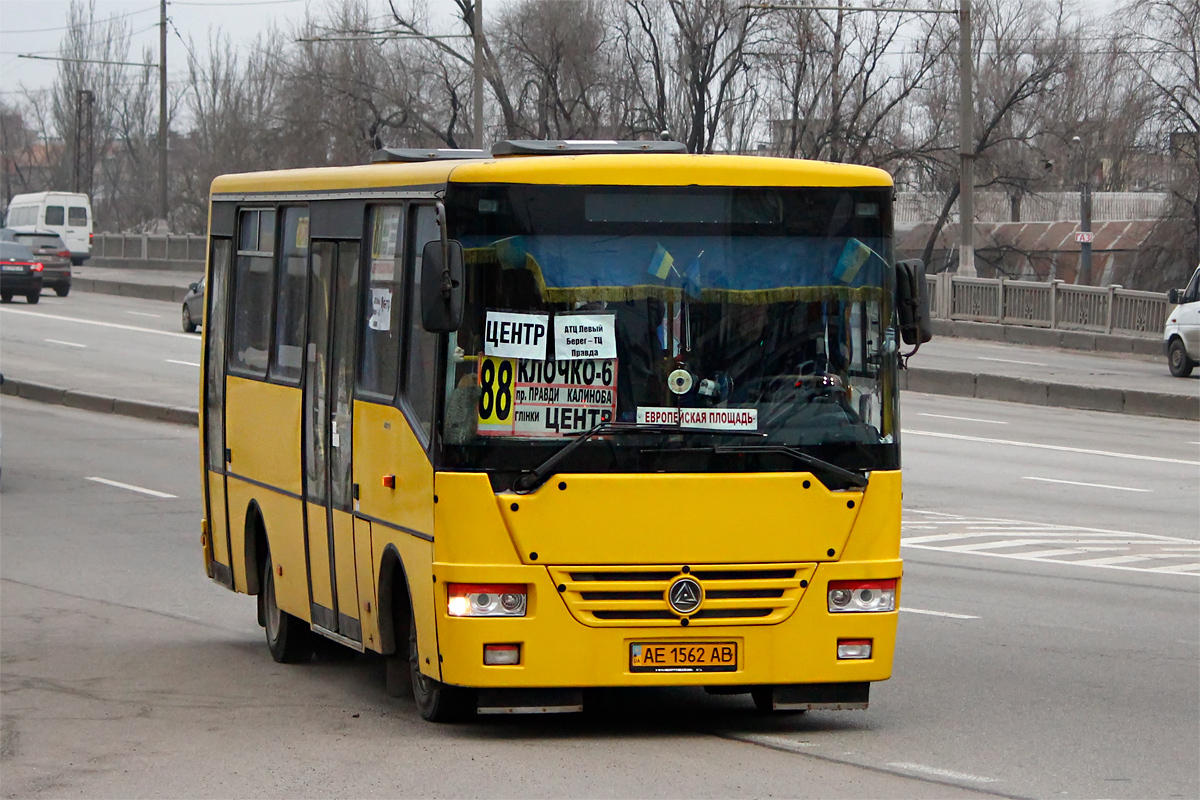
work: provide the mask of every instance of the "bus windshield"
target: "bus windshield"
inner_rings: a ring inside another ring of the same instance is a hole
[[[464,323],[449,342],[441,454],[447,468],[487,469],[500,484],[536,466],[571,438],[604,422],[646,425],[646,435],[597,436],[572,452],[561,471],[795,471],[804,469],[791,454],[800,451],[857,472],[897,468],[896,345],[892,324],[890,188],[660,187],[485,185],[450,184],[445,197],[451,237],[463,244],[466,274]]]

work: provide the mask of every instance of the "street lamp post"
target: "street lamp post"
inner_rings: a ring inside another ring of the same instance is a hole
[[[1079,240],[1080,246],[1080,265],[1077,283],[1084,285],[1092,285],[1092,224],[1092,192],[1088,173],[1087,150],[1080,136],[1074,136],[1071,142],[1079,148],[1080,158],[1080,234]]]

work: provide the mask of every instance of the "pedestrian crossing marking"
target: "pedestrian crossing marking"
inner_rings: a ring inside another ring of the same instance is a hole
[[[901,547],[925,550],[1158,574],[1176,574],[1200,576],[1200,542],[1179,537],[997,518],[973,517],[910,509],[905,509],[902,525]]]

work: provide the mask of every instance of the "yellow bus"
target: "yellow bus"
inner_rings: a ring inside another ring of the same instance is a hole
[[[879,169],[773,158],[686,154],[678,143],[506,141],[484,151],[380,150],[368,165],[220,176],[212,183],[201,405],[204,558],[207,575],[230,590],[255,595],[271,655],[279,662],[304,662],[325,641],[386,656],[389,694],[412,693],[424,718],[439,721],[480,713],[579,711],[587,688],[695,686],[717,693],[749,693],[761,710],[866,708],[870,683],[891,676],[901,582],[898,384],[902,345],[928,339],[924,267],[892,259],[891,177]]]

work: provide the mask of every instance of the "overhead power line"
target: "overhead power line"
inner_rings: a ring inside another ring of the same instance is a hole
[[[79,22],[67,25],[46,28],[13,30],[4,30],[5,35],[31,33],[50,32],[68,30],[75,28],[103,24],[159,9],[157,5],[104,18]]]

